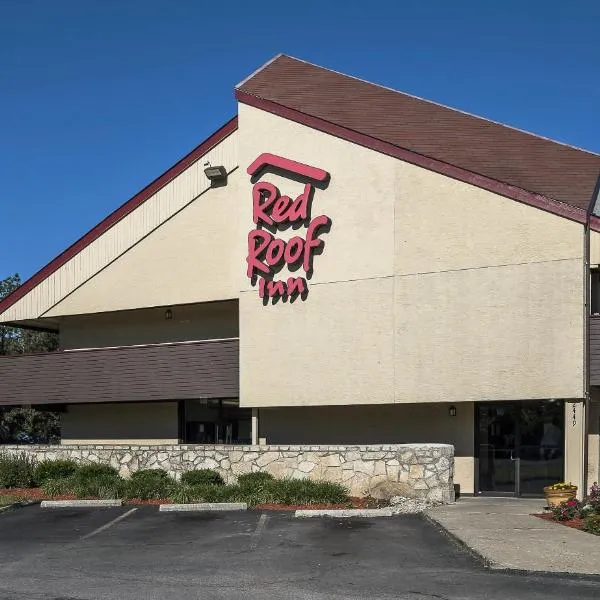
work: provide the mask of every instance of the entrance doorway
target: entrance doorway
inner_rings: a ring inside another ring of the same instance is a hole
[[[477,404],[475,416],[476,446],[478,462],[478,493],[484,495],[543,496],[543,487],[562,480],[564,476],[564,402],[557,400],[541,401],[486,403]]]

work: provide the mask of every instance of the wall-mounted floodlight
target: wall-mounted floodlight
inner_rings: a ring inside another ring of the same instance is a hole
[[[207,165],[204,170],[206,177],[212,182],[217,182],[224,181],[227,177],[227,172],[224,166],[220,165],[216,166]]]

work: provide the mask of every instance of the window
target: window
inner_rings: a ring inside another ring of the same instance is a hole
[[[596,269],[591,271],[590,299],[590,314],[595,315],[600,315],[600,270]]]
[[[239,399],[200,399],[180,401],[180,438],[184,443],[197,444],[251,444],[251,409],[239,408]]]

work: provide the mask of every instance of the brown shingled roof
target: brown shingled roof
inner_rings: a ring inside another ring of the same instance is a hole
[[[244,95],[249,95],[328,122],[420,155],[585,211],[590,204],[600,173],[600,155],[582,150],[402,93],[319,67],[281,54],[239,85],[238,98],[244,102]]]

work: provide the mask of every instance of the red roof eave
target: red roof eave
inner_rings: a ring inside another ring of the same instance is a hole
[[[509,198],[580,223],[586,223],[587,215],[585,210],[517,187],[417,153],[331,122],[236,89],[236,98],[240,102],[348,141],[407,162]]]

